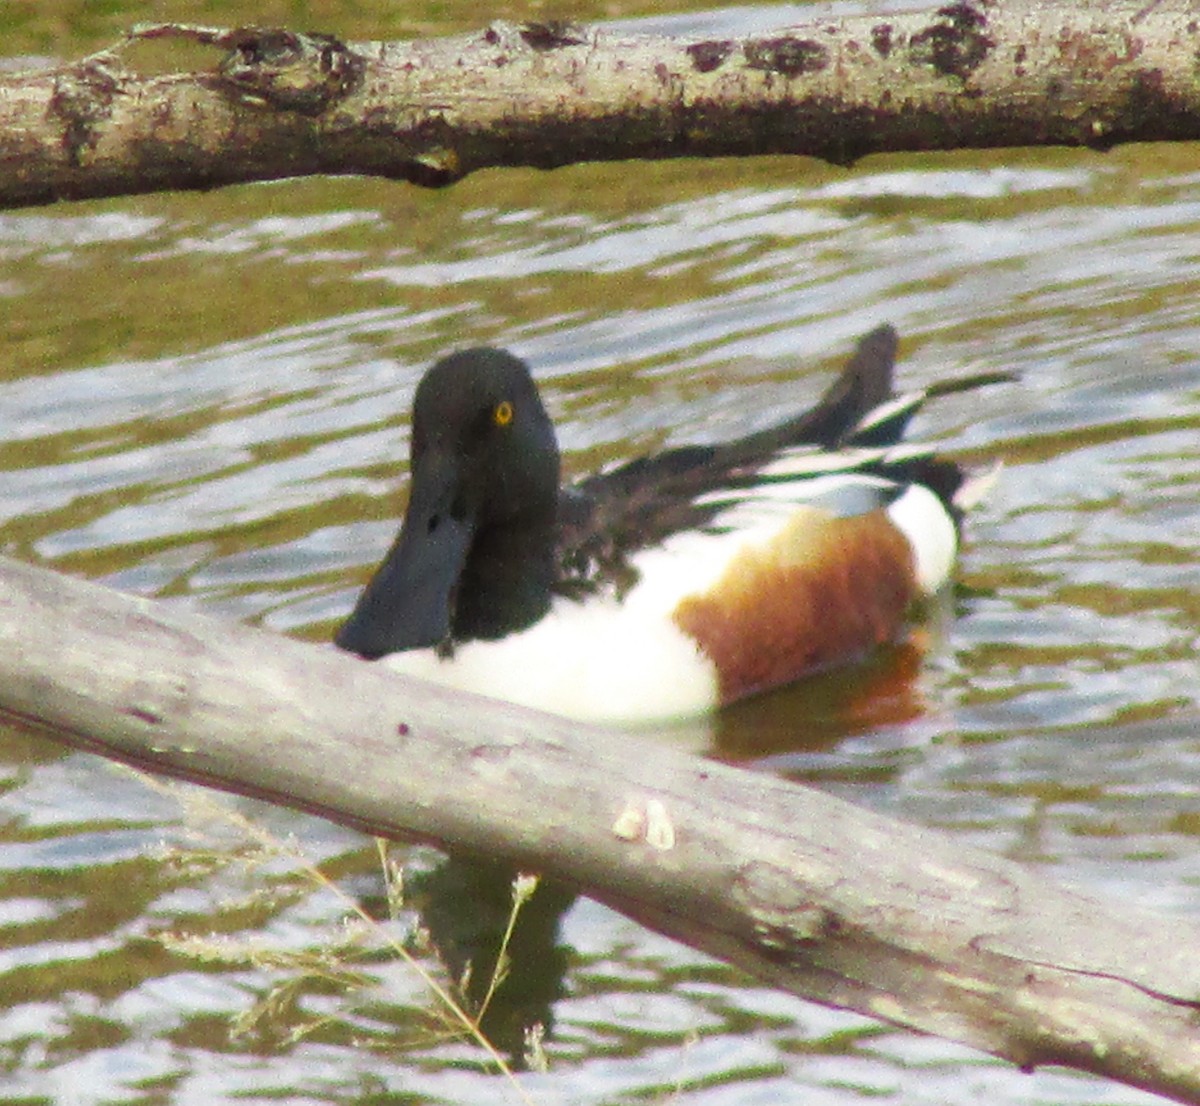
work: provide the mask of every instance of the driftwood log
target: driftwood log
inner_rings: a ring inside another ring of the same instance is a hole
[[[938,832],[886,819],[810,789],[535,713],[421,684],[336,652],[200,616],[0,558],[0,715],[72,745],[155,772],[269,800],[386,837],[423,840],[494,857],[563,880],[666,934],[749,970],[769,984],[823,1002],[974,1046],[1030,1069],[1050,1063],[1075,1067],[1187,1102],[1200,1100],[1200,927],[1188,919],[1144,912],[1062,888],[1026,867],[964,847]]]
[[[412,42],[353,44],[328,36],[258,28],[226,30],[167,24],[136,28],[125,43],[68,66],[0,77],[0,207],[169,189],[204,189],[231,183],[314,174],[368,174],[435,186],[488,166],[554,167],[589,160],[801,154],[845,164],[874,152],[1055,144],[1106,148],[1120,142],[1200,139],[1200,19],[1191,0],[957,0],[930,12],[820,20],[746,38],[694,39],[626,35],[568,23],[499,23],[463,36]],[[175,36],[213,45],[214,64],[204,71],[143,75],[136,70],[136,41]]]

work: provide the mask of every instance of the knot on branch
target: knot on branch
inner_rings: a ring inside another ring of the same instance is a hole
[[[543,53],[569,47],[589,44],[593,33],[584,25],[565,20],[529,21],[517,24],[502,20],[495,20],[485,30],[482,37],[487,46],[499,48],[494,65],[501,66],[507,64],[511,55],[524,49]]]
[[[712,72],[724,64],[734,50],[736,44],[731,40],[708,40],[694,43],[686,47],[686,52],[697,72],[704,73]]]
[[[790,36],[779,36],[749,41],[744,45],[744,53],[746,64],[749,68],[788,77],[795,77],[825,69],[829,64],[830,58],[828,49],[816,40]]]
[[[526,22],[519,27],[519,35],[526,45],[535,50],[547,51],[564,47],[587,44],[588,38],[588,29],[582,25],[563,20],[553,20],[544,22]]]
[[[305,115],[318,115],[353,91],[361,83],[364,60],[339,40],[331,36],[311,33],[302,34],[281,29],[241,28],[230,33],[221,44],[231,47],[231,54],[220,64],[221,77],[236,89],[239,96]]]
[[[787,963],[807,957],[819,942],[836,938],[844,929],[843,919],[829,908],[813,900],[810,889],[797,873],[760,859],[741,866],[731,888],[731,899],[752,921],[754,942],[759,952],[778,963]]]
[[[808,960],[819,943],[839,936],[843,929],[842,918],[817,904],[808,904],[784,914],[754,917],[753,928],[756,947],[761,954],[774,962],[785,965]]]
[[[107,53],[100,53],[65,71],[55,79],[51,109],[63,123],[64,146],[70,163],[77,167],[83,163],[85,154],[95,143],[97,130],[110,116],[114,97],[118,94],[123,77],[114,57]]]
[[[938,21],[933,23],[926,29],[911,36],[909,44],[910,57],[914,63],[932,65],[939,73],[965,81],[984,60],[996,42],[986,31],[988,24],[986,15],[967,2],[960,2],[937,9]]]

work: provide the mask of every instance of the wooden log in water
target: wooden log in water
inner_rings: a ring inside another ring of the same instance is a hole
[[[961,845],[941,833],[886,818],[808,788],[552,717],[422,684],[337,652],[198,615],[0,558],[0,715],[70,744],[155,772],[301,809],[370,833],[488,854],[566,882],[671,936],[749,970],[772,986],[991,1052],[1027,1068],[1060,1063],[1189,1102],[1200,1101],[1200,926],[1188,919],[1146,912],[1061,887],[1030,868]]]
[[[1003,3],[957,0],[931,11],[828,18],[744,37],[684,38],[626,34],[563,22],[497,23],[464,35],[408,42],[347,44],[330,36],[267,28],[219,29],[165,23],[135,28],[127,41],[68,66],[0,76],[0,207],[169,189],[205,189],[224,184],[316,174],[376,175],[428,186],[443,186],[481,168],[506,165],[550,168],[584,161],[796,154],[847,164],[870,153],[1043,145],[1107,148],[1122,142],[1200,139],[1199,23],[1188,0],[1009,0]],[[139,71],[138,43],[173,37],[212,46],[213,64],[195,71]]]

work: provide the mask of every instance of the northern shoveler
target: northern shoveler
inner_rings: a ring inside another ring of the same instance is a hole
[[[843,372],[811,411],[729,443],[680,447],[637,459],[562,489],[556,434],[526,364],[507,352],[483,347],[455,353],[433,365],[417,387],[412,417],[410,498],[400,534],[335,637],[338,647],[436,682],[580,719],[629,724],[688,717],[861,655],[902,632],[914,601],[939,589],[953,572],[960,519],[980,484],[929,447],[898,444],[908,422],[925,398],[1009,377],[998,372],[899,396],[891,390],[897,333],[885,325],[864,336]]]

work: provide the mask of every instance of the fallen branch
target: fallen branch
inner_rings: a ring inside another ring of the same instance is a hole
[[[0,558],[0,714],[72,744],[149,770],[277,802],[382,836],[424,839],[552,875],[671,935],[803,996],[974,1046],[1028,1068],[1064,1064],[1188,1102],[1200,1101],[1200,928],[1187,919],[1141,912],[1065,889],[1014,863],[963,847],[935,832],[886,819],[812,790],[545,716],[422,684],[338,653],[194,615]]]
[[[487,166],[556,167],[585,160],[803,154],[845,164],[873,152],[1059,144],[1105,148],[1121,142],[1200,139],[1200,82],[1194,79],[1200,24],[1187,0],[985,3],[961,0],[928,13],[826,19],[748,38],[695,40],[617,34],[567,23],[498,23],[466,36],[403,43],[346,44],[332,37],[256,28],[225,30],[166,24],[135,28],[124,45],[69,66],[0,78],[0,205],[10,206],[168,189],[189,189],[310,174],[366,174],[441,186]],[[216,69],[142,76],[123,60],[137,40],[172,36],[201,41],[225,52]]]

